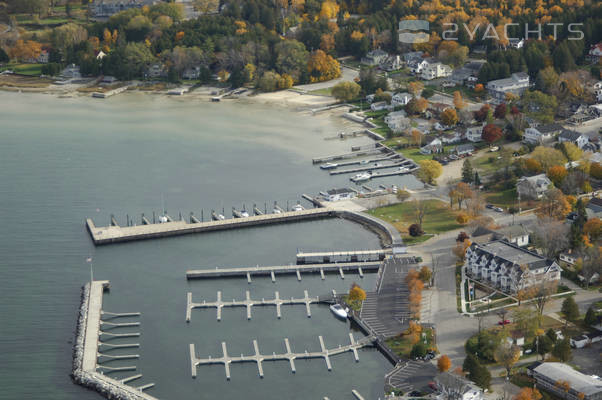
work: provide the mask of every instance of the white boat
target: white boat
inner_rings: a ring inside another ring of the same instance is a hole
[[[361,160],[360,163],[360,165],[365,165],[369,163],[369,160]]]
[[[335,163],[326,163],[322,165],[321,164],[320,168],[325,170],[337,168],[336,167],[339,165]]]
[[[303,211],[304,209],[303,205],[297,204],[296,205],[292,207],[292,211]]]
[[[159,218],[159,223],[167,223],[169,221],[165,213],[164,215],[160,215]]]
[[[366,181],[370,180],[372,175],[371,174],[367,172],[363,172],[355,175],[351,178],[350,179],[355,182],[359,182]]]
[[[330,310],[338,317],[343,319],[347,319],[349,310],[348,308],[344,308],[339,304],[334,304],[330,306]]]
[[[274,208],[273,211],[274,214],[280,214],[282,213],[280,209]]]
[[[227,218],[222,214],[218,214],[218,220],[224,220]]]
[[[399,171],[402,172],[408,172],[410,171],[409,168],[405,167],[401,166],[403,167],[399,167]]]
[[[241,217],[249,217],[249,213],[245,210],[242,210],[240,213]]]

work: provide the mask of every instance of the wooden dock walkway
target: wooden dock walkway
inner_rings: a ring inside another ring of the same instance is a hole
[[[305,305],[307,317],[311,317],[311,312],[310,305],[322,302],[321,297],[310,297],[306,289],[303,298],[280,298],[280,293],[276,291],[273,299],[252,300],[250,296],[250,291],[246,291],[245,296],[245,300],[238,300],[226,301],[222,300],[222,292],[218,290],[216,301],[208,302],[205,301],[196,303],[192,301],[192,293],[188,291],[187,297],[186,322],[190,322],[192,309],[197,308],[216,308],[217,314],[217,320],[221,322],[222,310],[225,307],[246,307],[247,319],[251,321],[252,315],[251,311],[253,306],[276,306],[277,319],[281,319],[281,305]]]
[[[297,353],[292,352],[288,338],[284,338],[286,353],[276,354],[261,354],[259,348],[257,340],[253,340],[254,354],[246,356],[233,357],[228,355],[227,347],[225,342],[221,342],[223,357],[196,358],[194,343],[189,345],[191,365],[191,374],[194,379],[197,375],[197,367],[200,365],[223,364],[225,369],[226,379],[231,380],[230,364],[244,362],[255,362],[257,366],[259,375],[262,379],[264,375],[262,363],[265,361],[288,361],[292,372],[295,373],[296,369],[294,361],[298,359],[323,358],[329,371],[333,369],[330,361],[330,357],[347,352],[352,352],[356,361],[359,361],[358,350],[366,346],[371,345],[375,338],[371,336],[368,336],[356,341],[351,333],[349,332],[350,344],[331,349],[327,349],[324,343],[322,336],[319,336],[321,351]]]
[[[356,262],[354,263],[315,264],[278,266],[265,266],[247,267],[225,268],[206,269],[188,270],[186,274],[187,279],[199,279],[229,277],[237,276],[250,278],[253,275],[270,275],[274,279],[274,274],[296,274],[300,281],[302,272],[320,273],[323,277],[326,272],[338,272],[340,275],[342,271],[351,271],[361,273],[365,271],[374,271],[380,268],[382,262]]]
[[[400,161],[391,163],[374,165],[368,165],[355,168],[351,168],[339,170],[335,169],[330,171],[330,175],[337,175],[354,173],[371,171],[381,169],[394,168],[398,168],[408,164],[407,160]]]

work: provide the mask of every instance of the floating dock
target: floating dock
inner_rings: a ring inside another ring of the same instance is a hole
[[[358,349],[371,345],[375,338],[371,336],[365,337],[356,341],[351,333],[349,332],[350,344],[332,349],[327,349],[324,343],[322,336],[318,337],[320,343],[321,351],[297,353],[292,352],[288,338],[284,338],[286,352],[279,354],[274,353],[270,354],[261,354],[257,340],[253,340],[253,344],[254,354],[246,356],[242,355],[238,357],[229,356],[226,343],[221,343],[223,357],[196,358],[194,343],[189,345],[191,365],[191,374],[194,379],[197,375],[197,367],[200,365],[223,364],[225,369],[226,379],[231,380],[230,364],[244,362],[256,362],[259,377],[264,378],[262,362],[267,361],[288,361],[292,372],[296,373],[295,360],[300,359],[323,358],[329,371],[333,369],[330,361],[330,357],[347,352],[352,352],[356,361],[359,361]]]
[[[327,272],[341,273],[341,271],[361,272],[368,271],[378,271],[382,263],[380,262],[357,262],[353,263],[315,264],[298,265],[276,266],[267,266],[245,267],[187,270],[186,275],[187,279],[200,279],[230,277],[249,277],[253,275],[262,276],[268,275],[273,277],[276,274],[296,274],[300,281],[301,273],[319,273],[322,275]]]
[[[216,308],[217,314],[217,320],[221,322],[222,310],[225,307],[246,307],[247,319],[251,321],[252,315],[252,306],[276,306],[277,319],[281,319],[281,305],[305,305],[306,309],[307,317],[311,317],[311,312],[310,305],[322,302],[321,297],[310,297],[306,289],[303,298],[280,298],[279,292],[276,291],[273,299],[252,300],[249,291],[246,291],[246,295],[245,300],[222,301],[222,291],[217,291],[217,300],[210,302],[205,301],[196,303],[192,301],[192,293],[188,291],[187,298],[186,322],[190,322],[192,309],[197,308]]]
[[[363,262],[370,262],[383,261],[386,255],[391,253],[391,249],[379,249],[377,250],[365,250],[349,251],[327,252],[313,252],[309,253],[303,252],[299,252],[296,256],[297,264],[301,265],[305,264],[334,263]]]

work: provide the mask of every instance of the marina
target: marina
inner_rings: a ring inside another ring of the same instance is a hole
[[[338,273],[343,276],[343,271],[352,271],[361,274],[365,271],[378,271],[382,262],[356,262],[354,263],[314,264],[296,265],[270,266],[242,267],[206,269],[187,270],[186,274],[186,279],[201,279],[231,277],[247,277],[248,281],[250,276],[262,276],[270,275],[275,282],[275,274],[296,274],[298,279],[301,280],[301,273],[320,273],[323,280],[326,272],[332,272]]]
[[[359,359],[358,350],[366,346],[370,346],[376,338],[369,336],[356,341],[352,334],[353,333],[349,333],[350,344],[331,349],[327,349],[322,336],[318,337],[321,350],[313,352],[306,351],[302,353],[293,353],[288,338],[284,338],[286,352],[279,354],[261,354],[257,340],[253,340],[254,354],[246,356],[235,357],[229,356],[226,343],[221,343],[223,357],[196,358],[195,344],[190,344],[189,348],[190,352],[191,372],[193,378],[197,378],[197,367],[201,365],[222,364],[224,367],[227,381],[231,379],[230,365],[233,363],[252,362],[256,363],[259,377],[263,379],[264,375],[262,363],[265,361],[289,361],[292,374],[296,372],[295,360],[300,359],[323,358],[329,371],[333,369],[330,361],[330,357],[348,352],[352,352],[356,363]]]

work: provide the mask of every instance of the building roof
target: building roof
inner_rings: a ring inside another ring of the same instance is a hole
[[[563,129],[561,125],[557,123],[550,123],[552,124],[541,125],[536,128],[539,132],[543,134],[548,133],[559,131]]]
[[[545,362],[533,369],[536,373],[543,375],[551,380],[556,381],[563,380],[569,382],[571,389],[589,396],[602,392],[602,381],[596,379],[590,376],[581,373],[575,370],[571,367],[563,363],[553,362]]]
[[[492,257],[491,259],[498,259],[497,263],[507,263],[519,266],[525,265],[531,270],[543,268],[551,266],[554,262],[509,242],[505,240],[495,240],[490,242],[482,244],[472,244],[470,248],[478,253],[485,253]]]
[[[601,212],[602,210],[602,198],[592,198],[588,203],[586,207],[587,208],[588,208],[595,212]]]
[[[474,146],[471,144],[462,144],[455,147],[456,152],[474,151]]]
[[[446,388],[454,388],[454,390],[459,390],[459,392],[464,393],[468,391],[474,391],[478,393],[480,389],[470,382],[470,381],[463,377],[449,372],[444,372],[437,375],[435,379],[440,385]]]
[[[353,191],[351,189],[347,188],[340,188],[336,189],[332,189],[327,191],[327,194],[331,195],[342,194],[353,193]]]
[[[563,129],[559,136],[559,138],[573,142],[575,141],[582,136],[582,134],[578,132],[566,129]]]
[[[538,187],[546,187],[550,185],[552,183],[546,175],[547,174],[538,174],[540,175],[536,175],[528,177],[523,177],[518,180],[518,183],[525,182],[527,182]]]
[[[521,224],[516,224],[518,225],[510,225],[499,229],[496,231],[507,237],[510,239],[521,236],[525,235],[529,235],[529,233],[525,227]]]

